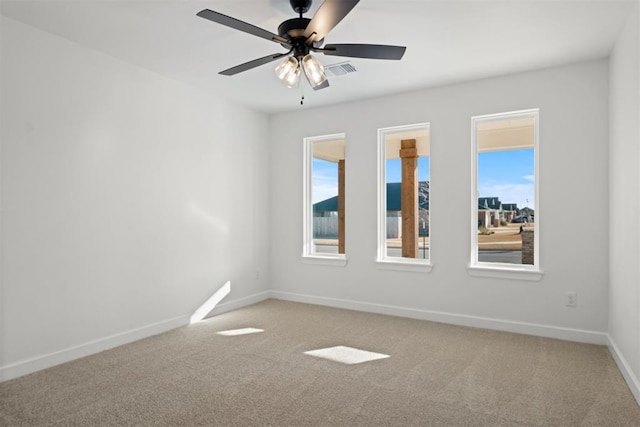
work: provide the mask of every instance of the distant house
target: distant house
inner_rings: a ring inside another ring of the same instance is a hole
[[[534,210],[528,207],[526,207],[518,211],[516,215],[515,215],[511,221],[511,222],[522,223],[530,223],[534,222]]]
[[[513,203],[503,203],[502,206],[504,220],[508,221],[506,222],[511,222],[512,220],[516,215],[518,211],[518,209],[517,204]]]
[[[498,197],[480,197],[478,200],[478,226],[491,227],[495,227],[499,226],[501,221],[511,222],[520,213],[516,203],[502,203]]]
[[[318,202],[313,205],[313,217],[326,217],[337,216],[338,208],[338,196],[335,196],[328,199]]]

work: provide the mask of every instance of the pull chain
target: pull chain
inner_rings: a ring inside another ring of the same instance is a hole
[[[300,105],[303,106],[304,104],[304,98],[303,85],[301,81],[300,84],[300,92],[301,96]]]

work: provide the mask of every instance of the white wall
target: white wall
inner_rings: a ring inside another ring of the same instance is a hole
[[[246,298],[267,290],[267,231],[268,178],[266,161],[268,124],[266,116],[216,100],[213,93],[200,93],[189,87],[9,19],[2,18],[2,309],[1,378],[8,378],[186,323],[194,310],[229,279],[232,291],[225,301],[247,302]]]
[[[640,128],[640,46],[639,11],[637,5],[620,35],[610,59],[610,207],[610,298],[609,333],[612,346],[619,365],[636,396],[640,402],[640,306]]]
[[[271,121],[271,183],[274,189],[271,205],[271,286],[274,295],[282,298],[558,337],[600,343],[606,342],[608,307],[608,63],[602,60],[455,85],[365,101],[274,116]],[[512,111],[540,107],[540,202],[536,218],[541,222],[541,266],[545,273],[539,282],[471,277],[468,273],[470,229],[470,118],[475,115]],[[376,252],[376,133],[378,128],[418,123],[431,122],[431,243],[434,268],[431,274],[381,270],[374,263]],[[349,261],[346,267],[310,265],[301,263],[302,230],[302,138],[346,132],[346,250]],[[578,307],[564,307],[565,291],[578,292]]]

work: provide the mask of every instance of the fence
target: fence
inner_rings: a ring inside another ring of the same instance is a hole
[[[313,217],[313,236],[317,238],[338,238],[338,218],[335,216],[331,217]]]
[[[313,234],[314,238],[338,238],[338,218],[334,216],[332,217],[313,217]],[[386,220],[387,238],[399,238],[401,235],[401,217],[387,217]]]

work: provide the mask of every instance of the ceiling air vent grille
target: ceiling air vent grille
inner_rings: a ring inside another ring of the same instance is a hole
[[[329,65],[324,67],[325,72],[327,75],[338,76],[356,72],[356,68],[349,62],[345,62],[337,64]]]

